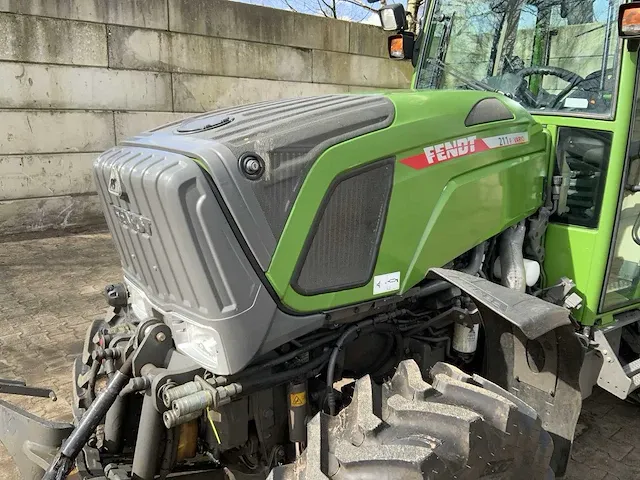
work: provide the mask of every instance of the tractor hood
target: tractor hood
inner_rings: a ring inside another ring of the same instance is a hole
[[[97,189],[120,257],[136,317],[161,317],[171,327],[177,348],[216,374],[232,374],[242,369],[256,356],[323,325],[326,311],[405,291],[421,280],[431,266],[440,266],[535,211],[541,203],[548,154],[546,133],[519,105],[503,97],[478,91],[440,91],[358,95],[336,95],[282,100],[226,109],[190,118],[129,139],[100,156],[94,166]],[[473,201],[483,213],[473,214],[464,207]]]
[[[295,337],[317,328],[323,323],[323,315],[290,316],[278,308],[263,276],[267,269],[288,214],[307,173],[321,153],[335,144],[389,126],[394,118],[394,105],[384,96],[336,95],[269,102],[217,111],[185,120],[130,139],[100,156],[94,164],[95,179],[107,221],[120,256],[135,315],[142,319],[149,316],[160,317],[171,327],[178,349],[215,373],[230,374],[239,371],[259,352],[266,352]]]
[[[267,102],[225,109],[186,119],[180,123],[168,125],[126,141],[126,145],[154,145],[164,149],[180,150],[193,158],[204,167],[213,180],[259,264],[266,271],[288,215],[296,198],[298,191],[314,161],[328,148],[349,139],[389,126],[393,121],[395,112],[394,105],[387,97],[380,95],[330,95]],[[257,172],[252,174],[243,168],[243,163],[247,158],[258,161]]]

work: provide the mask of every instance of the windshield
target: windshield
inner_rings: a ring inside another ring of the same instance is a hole
[[[417,77],[416,88],[421,89],[475,89],[501,92],[517,101],[530,111],[612,115],[613,92],[616,86],[620,43],[617,36],[617,14],[620,0],[436,0],[432,22],[426,33],[426,51],[422,58]]]

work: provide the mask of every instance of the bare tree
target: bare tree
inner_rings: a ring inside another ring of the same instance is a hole
[[[418,22],[420,9],[423,4],[424,4],[424,0],[407,0],[407,30],[412,32],[417,33]]]
[[[292,11],[303,13],[308,13],[320,15],[330,18],[342,19],[354,21],[362,21],[377,13],[378,9],[365,0],[280,0],[284,7]],[[386,3],[386,0],[381,0],[382,5]]]

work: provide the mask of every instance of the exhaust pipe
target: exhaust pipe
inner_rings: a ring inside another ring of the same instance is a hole
[[[526,274],[523,253],[523,247],[526,229],[523,221],[503,232],[500,239],[500,259],[501,281],[502,285],[508,288],[521,292],[526,292]]]

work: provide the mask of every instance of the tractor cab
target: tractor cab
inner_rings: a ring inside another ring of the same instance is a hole
[[[397,32],[388,39],[391,58],[411,59],[415,67],[413,88],[417,90],[477,90],[501,93],[527,109],[548,132],[550,138],[546,198],[549,225],[541,242],[545,288],[550,289],[571,279],[583,303],[574,310],[574,317],[587,332],[595,326],[596,351],[592,369],[584,368],[583,374],[597,377],[602,387],[624,398],[640,385],[640,344],[638,340],[640,313],[640,120],[637,101],[639,12],[640,4],[608,0],[434,0],[426,6],[424,18],[417,35],[403,30],[405,14],[402,5],[387,5],[379,11],[383,29]]]

